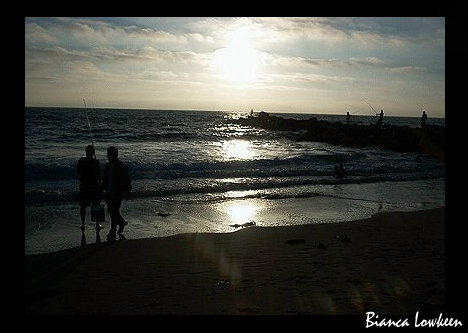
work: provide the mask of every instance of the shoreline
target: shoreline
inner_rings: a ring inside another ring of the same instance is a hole
[[[111,245],[106,243],[92,244],[56,252],[30,255],[25,256],[26,314],[313,314],[364,315],[366,311],[373,311],[387,315],[443,311],[445,304],[445,207],[421,211],[379,213],[369,218],[342,223],[334,223],[265,227],[249,227],[230,233],[194,233],[154,238],[123,240]]]
[[[257,226],[265,227],[272,226],[345,222],[367,218],[378,212],[391,211],[411,211],[441,207],[445,206],[445,178],[436,180],[387,182],[353,185],[329,185],[315,188],[306,186],[296,188],[294,194],[317,192],[320,195],[277,198],[243,196],[245,192],[240,192],[235,196],[221,200],[201,202],[195,201],[184,201],[183,197],[168,201],[163,201],[156,198],[137,198],[123,203],[122,214],[129,220],[130,226],[126,228],[125,235],[128,239],[171,236],[176,234],[208,232],[222,233],[236,231],[231,225],[255,221]],[[80,233],[76,231],[80,223],[77,204],[72,203],[65,205],[37,206],[25,207],[25,222],[26,226],[25,245],[25,254],[46,253],[74,247],[80,245]],[[95,242],[94,224],[90,222],[86,229],[86,242]],[[100,232],[103,238],[110,226],[108,221],[103,223],[104,229]],[[163,217],[155,215],[157,211],[170,212],[169,216]]]

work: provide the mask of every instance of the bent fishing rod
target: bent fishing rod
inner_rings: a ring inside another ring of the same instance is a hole
[[[364,99],[363,100],[372,110],[376,115],[378,114],[372,106]]]

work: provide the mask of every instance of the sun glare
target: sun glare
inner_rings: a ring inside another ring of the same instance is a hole
[[[240,140],[232,140],[230,141],[225,141],[222,146],[224,153],[225,159],[248,159],[254,156],[256,154],[252,150],[250,141]]]
[[[219,49],[214,52],[213,64],[221,75],[223,79],[236,83],[253,83],[256,79],[261,61],[260,52],[251,45],[251,34],[247,28],[241,28],[230,33],[227,37],[229,41],[227,47]]]
[[[245,202],[230,202],[226,207],[226,212],[230,218],[231,222],[240,224],[248,222],[251,222],[254,218],[257,212],[258,208],[256,205]]]

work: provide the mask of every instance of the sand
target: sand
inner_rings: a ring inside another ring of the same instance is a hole
[[[445,271],[445,207],[415,212],[378,213],[371,218],[350,222],[281,227],[248,227],[232,233],[214,233],[182,234],[168,237],[119,241],[111,245],[106,243],[92,244],[52,253],[25,256],[25,314],[216,314],[304,314],[309,315],[348,314],[363,315],[367,311],[389,314],[438,313],[444,311]],[[350,241],[339,241],[336,236],[346,234]]]

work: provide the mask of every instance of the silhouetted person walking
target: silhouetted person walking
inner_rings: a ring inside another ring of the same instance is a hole
[[[128,198],[131,190],[131,180],[128,171],[128,167],[118,159],[118,151],[116,147],[110,146],[107,150],[107,154],[108,162],[105,167],[103,178],[102,186],[106,194],[106,202],[109,214],[111,218],[111,228],[106,238],[108,242],[112,242],[116,240],[116,231],[121,238],[124,228],[129,223],[120,215],[120,208],[124,198]],[[116,230],[118,225],[120,229]]]
[[[95,150],[92,145],[88,145],[85,150],[86,152],[86,157],[79,158],[77,165],[77,172],[80,180],[79,193],[79,199],[81,223],[81,229],[84,230],[85,226],[86,208],[91,205],[99,205],[101,198],[101,190],[100,186],[101,174],[100,164],[95,155]],[[96,229],[102,228],[98,221],[96,224]]]
[[[347,112],[347,115],[346,120],[348,126],[350,124],[350,120],[351,116],[349,112]]]
[[[421,128],[425,128],[426,127],[427,117],[427,113],[426,115],[425,111],[423,111],[421,119]]]
[[[381,110],[380,114],[376,114],[379,116],[378,122],[377,120],[377,124],[378,126],[382,126],[383,122],[383,118],[384,114],[383,110]]]

